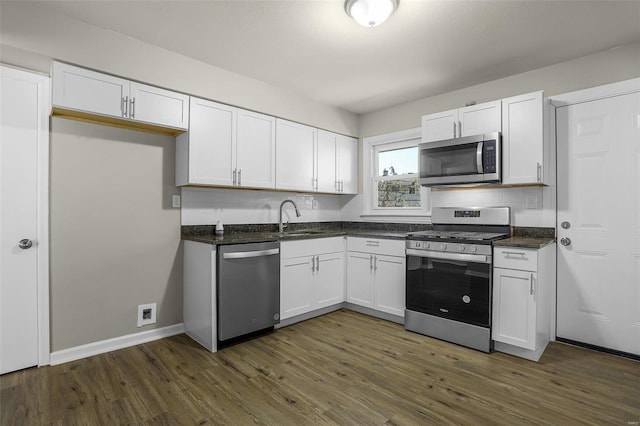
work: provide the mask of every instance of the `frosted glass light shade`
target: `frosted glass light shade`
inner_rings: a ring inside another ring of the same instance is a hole
[[[398,0],[346,0],[345,5],[345,10],[348,15],[361,25],[367,27],[373,27],[379,25],[387,20],[396,9],[398,5]]]

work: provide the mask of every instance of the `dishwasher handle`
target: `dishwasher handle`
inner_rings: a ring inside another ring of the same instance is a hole
[[[253,251],[239,252],[223,253],[223,259],[238,259],[267,256],[279,254],[279,247],[274,249],[262,250]]]

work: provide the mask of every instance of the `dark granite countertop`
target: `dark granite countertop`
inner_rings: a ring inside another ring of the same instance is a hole
[[[309,239],[349,236],[371,238],[398,239],[403,240],[407,237],[407,232],[391,232],[387,230],[337,229],[334,230],[330,229],[322,230],[310,229],[308,234],[306,230],[292,230],[281,235],[277,232],[235,232],[225,233],[221,236],[211,235],[183,235],[183,240],[187,240],[216,245],[238,244],[259,242],[282,241],[291,241]]]
[[[344,236],[404,240],[409,232],[421,231],[427,229],[431,229],[431,225],[395,223],[355,222],[315,222],[311,223],[291,223],[285,233],[280,235],[276,224],[259,224],[227,225],[222,236],[215,236],[215,225],[188,225],[182,226],[182,239],[209,244],[218,245],[279,241],[287,241]],[[555,230],[551,228],[539,228],[513,227],[512,232],[512,237],[494,242],[494,246],[532,248],[537,249],[555,241]]]
[[[493,245],[496,247],[514,247],[535,249],[539,249],[544,247],[550,244],[555,242],[555,238],[545,237],[535,237],[513,236],[505,239],[494,241]]]

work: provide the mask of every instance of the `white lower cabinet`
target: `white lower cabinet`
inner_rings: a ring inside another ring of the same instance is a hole
[[[344,299],[344,237],[334,237],[333,238],[311,239],[295,241],[281,241],[281,274],[280,278],[281,306],[281,320],[290,318],[322,308],[342,303]]]
[[[550,338],[551,292],[554,286],[555,268],[555,243],[540,249],[526,249],[506,247],[496,247],[494,251],[492,335],[496,350],[536,361],[540,358]]]
[[[405,267],[406,261],[404,240],[391,240],[351,237],[347,239],[347,302],[404,318],[405,302]]]

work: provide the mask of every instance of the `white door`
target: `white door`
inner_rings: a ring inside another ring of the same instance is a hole
[[[634,93],[557,108],[558,192],[558,264],[557,337],[640,355],[640,93]]]
[[[135,82],[130,82],[130,91],[129,118],[149,123],[186,130],[189,126],[189,96],[184,94],[171,91]]]
[[[501,101],[495,101],[474,105],[459,109],[458,114],[458,118],[460,123],[460,127],[458,136],[470,136],[485,133],[497,132],[501,131],[502,116],[501,105]]]
[[[283,320],[294,316],[308,312],[312,309],[312,257],[303,257],[288,259],[281,259],[281,299],[280,316]]]
[[[337,134],[318,129],[317,138],[317,190],[321,192],[327,192],[332,193],[339,192],[337,177],[337,159],[336,142]]]
[[[344,302],[344,252],[325,254],[316,256],[316,266],[314,288],[314,309],[329,306]]]
[[[345,136],[338,135],[336,140],[338,163],[338,175],[340,183],[340,192],[347,194],[358,194],[358,144],[357,139]]]
[[[317,129],[312,127],[284,120],[276,119],[276,188],[302,191],[313,191],[317,189],[316,174],[316,147]]]
[[[39,241],[38,216],[38,180],[40,176],[38,158],[39,150],[48,145],[48,118],[46,114],[48,86],[48,78],[0,66],[1,79],[0,91],[0,374],[37,365],[39,360],[38,329],[40,319],[38,306],[38,244],[48,241]],[[42,348],[47,354],[49,348]]]
[[[275,188],[275,117],[243,110],[238,110],[237,119],[236,161],[237,173],[237,184],[240,186],[258,188]]]
[[[374,286],[375,296],[375,309],[399,316],[404,317],[405,305],[405,293],[406,283],[405,276],[406,272],[405,267],[405,258],[401,257],[380,255],[374,255],[374,266],[375,282]]]
[[[422,142],[430,142],[459,137],[458,130],[458,109],[423,116],[421,120],[422,126]]]
[[[373,255],[367,253],[351,252],[347,252],[347,302],[371,308],[374,308],[373,280]]]
[[[195,184],[232,186],[235,182],[232,176],[235,166],[235,154],[233,150],[235,146],[236,108],[192,97],[190,103],[190,128],[188,134],[182,135],[178,138],[188,137],[189,145],[189,183]]]

